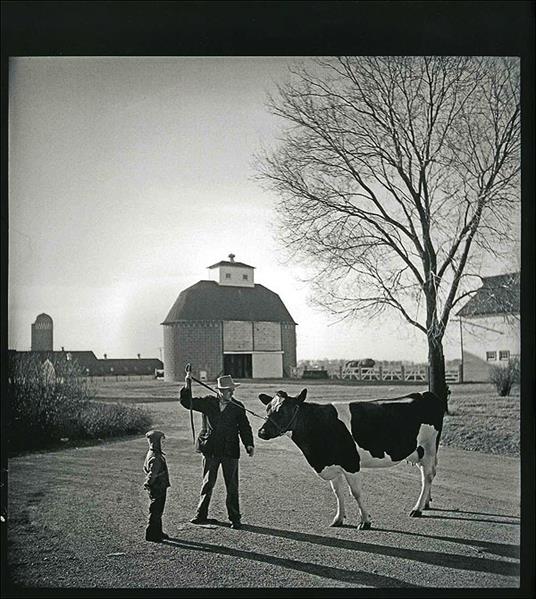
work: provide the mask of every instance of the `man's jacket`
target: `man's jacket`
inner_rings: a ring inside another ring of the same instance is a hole
[[[233,402],[228,403],[224,410],[220,411],[219,398],[212,396],[193,398],[189,389],[185,387],[180,390],[180,403],[186,408],[195,410],[205,415],[207,426],[200,432],[197,443],[198,450],[206,456],[236,458],[240,458],[239,444],[239,436],[246,448],[254,446],[252,430],[247,417],[242,403],[233,398]]]
[[[144,464],[144,471],[146,475],[144,486],[149,492],[151,496],[156,497],[163,495],[166,490],[170,485],[168,470],[165,458],[161,452],[150,448],[147,453]]]

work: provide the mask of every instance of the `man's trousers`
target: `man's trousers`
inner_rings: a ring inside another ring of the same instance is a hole
[[[222,457],[203,456],[203,480],[200,499],[197,509],[197,517],[207,520],[209,507],[213,489],[215,485],[220,464],[222,468],[224,480],[226,488],[226,504],[228,516],[231,522],[240,522],[241,517],[239,507],[239,470],[238,468],[239,460],[234,458]]]

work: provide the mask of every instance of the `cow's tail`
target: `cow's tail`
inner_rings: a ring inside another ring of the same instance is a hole
[[[441,412],[442,418],[445,414],[449,414],[448,407],[448,401],[450,393],[450,389],[447,385],[444,392],[440,394],[436,393],[433,393],[435,401],[439,404]]]
[[[437,454],[441,437],[442,433],[443,425],[443,421],[441,420],[439,424],[438,431],[436,439],[436,456]]]
[[[436,439],[436,452],[438,448],[441,436],[444,417],[447,412],[447,394],[440,395],[430,391],[427,391],[422,394],[423,399],[425,399],[428,406],[428,417],[430,418],[430,422],[438,432]]]

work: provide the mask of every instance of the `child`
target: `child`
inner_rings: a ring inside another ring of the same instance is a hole
[[[148,491],[150,500],[149,513],[149,520],[145,537],[147,541],[160,542],[164,539],[168,539],[170,537],[162,531],[162,516],[164,509],[166,498],[167,489],[170,485],[168,471],[164,452],[162,450],[162,442],[165,438],[164,432],[152,430],[146,433],[149,445],[149,449],[146,456],[144,464],[144,470],[146,477],[144,488]]]

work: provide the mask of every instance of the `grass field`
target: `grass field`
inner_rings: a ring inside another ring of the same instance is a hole
[[[449,406],[450,414],[445,417],[441,443],[455,448],[501,455],[520,456],[520,397],[517,388],[510,397],[499,397],[491,384],[462,384],[452,385]],[[247,408],[260,414],[265,412],[256,395],[262,392],[270,394],[282,388],[292,395],[297,393],[304,387],[308,387],[308,400],[321,403],[376,399],[400,396],[410,392],[427,390],[425,385],[404,385],[382,386],[319,381],[244,381],[235,394]],[[146,404],[150,411],[152,402],[175,402],[181,385],[152,379],[141,381],[101,381],[92,385],[98,400]],[[209,392],[194,384],[194,394],[203,395]]]

